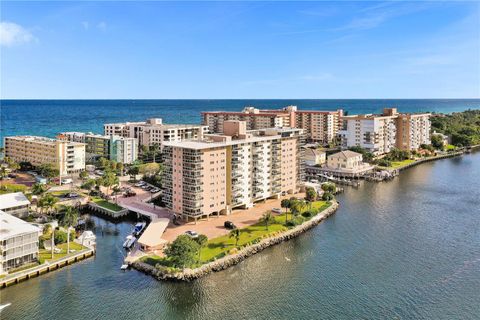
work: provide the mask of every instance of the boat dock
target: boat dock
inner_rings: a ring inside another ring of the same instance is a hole
[[[50,263],[47,262],[41,265],[24,270],[9,274],[2,278],[0,278],[0,289],[13,285],[28,279],[36,277],[49,272],[69,265],[93,256],[95,253],[94,249],[89,248],[62,258]]]

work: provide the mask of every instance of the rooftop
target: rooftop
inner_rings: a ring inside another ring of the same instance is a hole
[[[0,210],[6,209],[19,206],[30,205],[30,202],[22,192],[17,192],[15,193],[11,193],[0,195]]]
[[[332,157],[344,159],[352,158],[360,156],[363,156],[359,153],[348,150],[345,150],[331,155],[328,157]]]
[[[22,220],[4,212],[0,210],[0,240],[5,240],[15,236],[25,234],[25,233],[40,232],[40,229]]]
[[[33,136],[10,136],[8,137],[4,137],[7,139],[11,139],[23,141],[36,142],[50,144],[55,144],[58,142],[65,142],[65,141],[57,139],[47,138],[49,137]],[[70,144],[77,145],[85,145],[82,143],[74,142],[70,141],[66,141]]]

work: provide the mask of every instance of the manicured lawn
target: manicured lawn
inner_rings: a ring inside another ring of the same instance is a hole
[[[407,159],[408,160],[398,161],[393,161],[392,164],[391,168],[393,168],[395,169],[412,163],[416,161],[415,160]]]
[[[9,180],[2,180],[0,183],[0,195],[5,194],[17,192],[25,192],[27,188],[25,185],[20,184],[16,184],[8,182],[7,181]]]
[[[123,208],[114,203],[108,201],[97,197],[92,197],[92,201],[98,205],[104,208],[117,212],[118,212],[124,209]]]
[[[68,254],[66,252],[67,250],[67,243],[63,243],[65,244],[61,244],[54,246],[62,250],[60,253],[54,253],[54,257],[52,261],[51,254],[51,250],[44,249],[40,249],[39,252],[39,260],[40,264],[42,264],[46,261],[50,262],[64,257]],[[75,250],[75,252],[77,252],[85,248],[80,245],[80,244],[74,242],[70,242],[70,251]]]
[[[454,150],[457,148],[453,145],[447,144],[449,145],[445,146],[445,150],[447,151]]]

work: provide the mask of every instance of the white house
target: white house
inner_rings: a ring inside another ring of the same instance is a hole
[[[311,166],[324,164],[326,161],[326,153],[322,151],[315,149],[310,148],[306,148],[303,153],[303,159],[305,164]]]

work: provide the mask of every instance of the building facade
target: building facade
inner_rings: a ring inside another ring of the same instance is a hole
[[[0,256],[0,274],[5,274],[10,270],[38,260],[39,242],[40,229],[24,221],[2,211],[0,211],[0,217],[2,232],[0,232],[0,248],[2,253]]]
[[[201,139],[203,135],[208,132],[207,126],[188,124],[163,124],[162,119],[155,118],[142,122],[130,122],[122,123],[104,124],[104,135],[114,135],[129,138],[137,139],[139,146],[149,146],[158,145],[162,151],[165,142],[175,142],[194,139]]]
[[[422,143],[430,144],[430,114],[399,114],[395,108],[385,108],[382,115],[367,114],[363,115],[345,116],[342,119],[343,123],[342,128],[339,132],[343,147],[347,148],[357,146],[366,149],[375,155],[381,155],[389,152],[394,148],[405,150],[417,150]]]
[[[17,162],[30,162],[33,166],[37,166],[48,163],[54,165],[59,171],[60,175],[64,175],[79,172],[85,169],[85,144],[77,142],[67,141],[35,136],[13,136],[11,137],[5,137],[4,141],[5,151],[5,156],[10,158]]]
[[[86,152],[86,162],[91,163],[96,161],[101,157],[123,163],[128,164],[134,162],[138,157],[138,141],[134,138],[128,138],[112,135],[112,136],[89,133],[73,132],[64,132],[59,134],[58,139],[84,143]]]
[[[164,153],[164,192],[163,199],[168,209],[185,218],[192,217],[196,219],[214,214],[229,214],[233,208],[241,207],[246,208],[253,206],[254,202],[273,197],[277,197],[283,193],[296,193],[303,171],[300,159],[300,149],[302,137],[302,129],[280,128],[253,130],[247,130],[245,121],[225,121],[222,134],[207,134],[203,140],[166,143]]]
[[[336,138],[338,131],[341,126],[341,118],[343,114],[343,110],[330,111],[298,110],[296,106],[288,106],[282,109],[270,110],[263,110],[251,107],[247,107],[241,112],[220,111],[208,112],[202,112],[203,124],[208,126],[211,133],[223,132],[223,122],[230,120],[246,121],[247,126],[247,130],[254,130],[277,127],[277,128],[288,127],[303,129],[303,131],[307,140],[324,144],[332,143]]]

